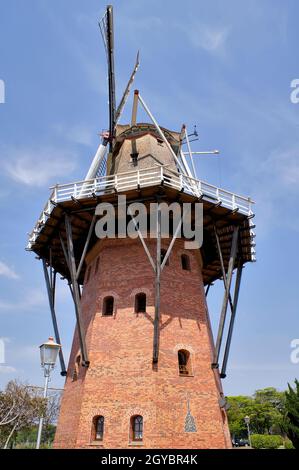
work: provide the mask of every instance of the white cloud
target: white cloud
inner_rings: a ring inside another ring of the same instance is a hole
[[[54,126],[54,130],[61,136],[65,137],[70,141],[77,144],[82,144],[88,146],[92,145],[95,133],[94,134],[93,129],[83,124],[79,124],[74,126],[67,126],[61,123]]]
[[[204,25],[198,23],[193,25],[193,27],[184,30],[189,38],[190,42],[196,47],[201,48],[209,52],[213,52],[223,50],[229,34],[229,28],[217,28]]]
[[[32,149],[21,148],[4,150],[3,155],[7,163],[5,166],[7,174],[14,180],[29,186],[34,186],[41,187],[48,183],[52,183],[56,182],[56,178],[62,177],[67,180],[67,175],[72,173],[76,167],[76,156],[72,153],[55,148],[45,147]]]
[[[0,311],[14,311],[17,313],[26,311],[40,307],[46,307],[46,296],[45,292],[41,289],[33,289],[24,294],[24,296],[20,300],[12,301],[2,301],[0,298]]]
[[[0,276],[2,276],[6,277],[10,279],[18,279],[19,277],[17,273],[11,268],[4,263],[5,262],[0,261]]]

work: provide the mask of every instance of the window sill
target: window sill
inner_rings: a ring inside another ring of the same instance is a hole
[[[102,446],[102,447],[104,446],[103,441],[99,441],[95,440],[93,441],[91,441],[89,445],[92,446]]]
[[[131,441],[127,444],[130,446],[135,446],[139,447],[138,446],[142,447],[144,445],[143,441]]]

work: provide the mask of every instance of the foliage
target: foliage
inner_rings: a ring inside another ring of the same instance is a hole
[[[299,450],[299,382],[296,378],[294,390],[288,383],[288,390],[286,393],[286,398],[285,409],[286,409],[284,425],[285,430],[294,447]]]
[[[228,411],[228,417],[231,434],[238,437],[246,437],[247,433],[246,425],[244,420],[245,416],[249,416],[250,420],[250,429],[252,433],[261,434],[281,433],[283,425],[283,416],[285,404],[285,396],[284,392],[280,392],[271,387],[260,390],[257,390],[253,397],[242,396],[228,397],[228,401],[230,405],[230,409]]]
[[[255,434],[251,435],[251,443],[253,448],[258,449],[276,449],[283,444],[283,438],[279,435],[256,434]]]

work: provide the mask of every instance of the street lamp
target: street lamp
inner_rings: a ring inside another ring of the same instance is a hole
[[[250,422],[250,418],[249,416],[245,416],[244,420],[247,427],[248,439],[250,447],[251,447],[251,441],[250,430],[249,426]]]
[[[41,366],[44,370],[44,374],[45,380],[43,398],[46,399],[47,395],[48,385],[50,373],[54,368],[56,362],[57,356],[62,345],[56,344],[51,336],[49,340],[41,345],[40,348]],[[41,416],[39,422],[37,441],[36,445],[36,449],[39,449],[41,440],[43,421],[45,417]]]

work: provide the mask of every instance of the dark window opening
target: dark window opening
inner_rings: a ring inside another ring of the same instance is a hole
[[[178,353],[179,373],[181,375],[185,375],[183,376],[190,375],[191,371],[191,366],[190,355],[189,351],[183,350],[179,350]]]
[[[135,313],[145,313],[146,311],[146,294],[144,293],[140,293],[135,296]]]
[[[103,315],[110,316],[108,315],[113,315],[114,309],[114,298],[111,296],[107,297],[106,297],[103,302]]]
[[[191,270],[190,261],[190,257],[185,254],[184,253],[181,257],[181,259],[182,269],[185,270],[189,271]]]
[[[131,437],[133,441],[142,441],[143,439],[143,417],[139,415],[135,416],[134,415],[131,419]]]
[[[97,440],[102,441],[104,436],[104,416],[99,416],[95,418],[94,419],[94,439]]]
[[[165,249],[161,249],[161,265],[163,261],[167,252],[167,250]],[[166,262],[165,265],[166,266],[170,265],[169,264],[169,257],[168,257]]]

